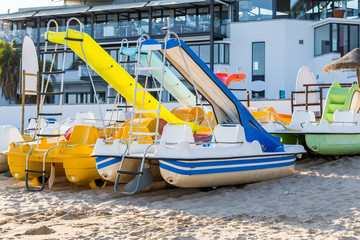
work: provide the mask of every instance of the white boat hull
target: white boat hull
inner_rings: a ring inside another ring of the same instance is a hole
[[[247,158],[240,158],[222,159],[216,160],[212,159],[197,161],[199,160],[160,160],[160,172],[165,181],[175,186],[186,188],[208,187],[230,185],[242,184],[261,181],[288,176],[294,172],[296,155],[288,155],[286,156],[266,156]]]

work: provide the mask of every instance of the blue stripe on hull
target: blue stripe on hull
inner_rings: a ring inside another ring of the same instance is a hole
[[[294,160],[289,162],[261,165],[247,166],[243,166],[228,168],[222,168],[223,165],[218,165],[219,168],[211,169],[189,170],[185,170],[176,168],[165,164],[160,161],[160,168],[179,174],[184,175],[199,175],[210,174],[221,173],[238,172],[245,171],[258,170],[275,168],[282,167],[291,166],[295,164],[295,156],[293,156]]]
[[[109,159],[109,160],[100,164],[97,164],[96,166],[98,170],[109,166],[121,162],[121,158],[108,158]],[[98,162],[103,161],[101,160],[108,159],[106,158],[103,158],[99,159],[99,161],[98,160],[98,158],[96,158],[96,162]]]
[[[244,164],[249,164],[262,163],[280,161],[288,160],[293,159],[295,158],[295,155],[279,157],[267,157],[261,158],[245,159],[233,160],[229,160],[215,161],[217,160],[200,162],[194,161],[184,161],[186,160],[178,161],[173,161],[163,160],[163,162],[167,163],[171,163],[171,164],[179,167],[192,168],[200,167],[221,166],[235,165]]]

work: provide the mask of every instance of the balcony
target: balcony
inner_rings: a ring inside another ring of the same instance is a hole
[[[95,24],[94,27],[94,39],[100,40],[101,39],[124,38],[138,37],[142,35],[144,33],[148,33],[149,31],[149,23],[145,21],[140,21],[118,22],[107,23],[99,24]]]
[[[37,29],[33,29],[29,28],[27,29],[19,30],[1,31],[0,32],[0,39],[9,43],[13,40],[17,41],[16,42],[16,44],[22,44],[23,38],[27,35],[31,37],[35,44],[37,41]]]
[[[196,19],[197,18],[190,19],[190,18],[185,20],[177,19],[170,19],[170,25],[171,31],[173,31],[178,34],[201,33],[210,33],[210,19],[200,19],[202,18]],[[167,25],[166,21],[158,21],[154,20],[152,24],[152,35],[165,35],[167,31],[161,30],[162,28],[167,26]],[[218,35],[226,36],[226,25],[222,25],[218,22],[220,21],[215,21],[214,24],[214,30],[215,34],[220,34]]]

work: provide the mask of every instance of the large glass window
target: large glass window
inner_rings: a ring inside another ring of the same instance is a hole
[[[303,19],[305,18],[304,5],[304,1],[302,0],[292,0],[290,1],[291,9],[291,18],[298,19]]]
[[[338,45],[338,30],[337,26],[339,25],[336,24],[332,24],[332,51],[335,52],[337,51]]]
[[[92,94],[88,92],[84,92],[80,93],[66,93],[66,97],[65,102],[68,104],[88,103],[91,103],[91,96]],[[97,94],[99,101],[99,103],[105,103],[105,92],[98,92]]]
[[[265,81],[265,42],[256,42],[252,44],[252,81]]]
[[[328,24],[323,26],[315,28],[315,56],[316,56],[331,52],[330,51],[330,25]]]
[[[349,24],[342,24],[334,23],[332,24],[327,24],[321,27],[315,28],[315,56],[316,56],[331,52],[339,52],[342,56],[344,55],[353,49],[359,47],[359,25]]]
[[[250,1],[246,0],[241,0],[238,2],[239,6],[239,21],[248,21],[261,20],[272,19],[273,12],[272,7],[272,1],[266,0],[268,1],[260,0],[254,0]]]
[[[360,1],[358,0],[348,0],[346,6],[347,11],[346,12],[347,18],[358,18],[359,16],[359,5]]]
[[[349,45],[348,30],[348,26],[346,25],[339,25],[339,51],[343,57],[344,53],[345,55],[349,50]]]
[[[355,48],[358,48],[359,46],[359,27],[357,26],[350,26],[350,32],[349,30],[350,36],[350,49],[348,50],[351,50]]]
[[[229,64],[229,44],[216,43],[215,45],[214,43],[214,63],[217,64]],[[210,63],[210,45],[206,44],[208,45],[191,45],[189,46],[194,52],[197,55],[201,58],[201,60],[208,64]]]

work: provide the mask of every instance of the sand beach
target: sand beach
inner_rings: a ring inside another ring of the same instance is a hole
[[[321,158],[306,159],[297,163],[295,174],[288,177],[239,186],[222,187],[212,191],[204,192],[198,189],[166,189],[163,183],[152,184],[151,189],[132,196],[122,196],[114,192],[113,186],[109,185],[105,189],[91,190],[86,186],[71,185],[64,179],[57,179],[53,188],[34,193],[26,190],[24,183],[0,173],[0,239],[360,239],[360,157],[343,157],[337,160]]]

